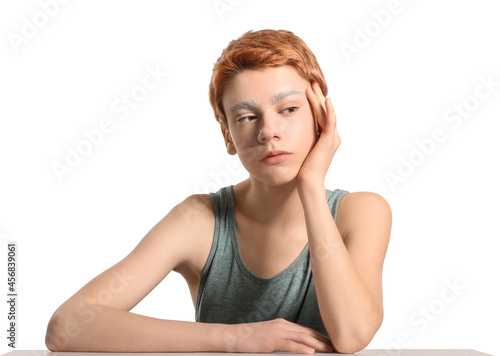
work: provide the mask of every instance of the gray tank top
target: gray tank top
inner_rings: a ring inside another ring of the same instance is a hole
[[[199,322],[212,323],[235,324],[257,322],[281,318],[313,329],[328,337],[327,333],[320,315],[310,263],[309,247],[308,243],[300,254],[290,266],[271,278],[262,278],[255,275],[246,268],[240,254],[236,232],[232,185],[222,188],[215,193],[210,193],[215,219],[215,227],[212,246],[207,260],[201,274],[195,310],[195,320]],[[335,221],[340,198],[349,191],[337,189],[333,191],[326,189],[327,201]]]

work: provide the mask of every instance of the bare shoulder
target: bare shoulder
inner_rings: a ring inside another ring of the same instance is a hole
[[[215,224],[215,219],[211,199],[209,194],[193,194],[188,197],[175,208],[178,210],[178,219],[182,219],[186,231],[184,244],[188,247],[190,252],[185,260],[173,270],[182,274],[186,279],[200,275],[209,253],[212,243]]]
[[[346,242],[353,236],[371,229],[372,231],[377,230],[381,231],[380,235],[388,239],[392,222],[392,212],[389,204],[383,196],[373,192],[352,192],[344,195],[341,199],[338,206],[337,219],[339,231]]]

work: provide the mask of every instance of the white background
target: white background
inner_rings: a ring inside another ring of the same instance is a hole
[[[376,192],[388,200],[394,214],[391,240],[384,268],[385,321],[368,348],[400,347],[411,348],[467,348],[500,355],[499,335],[498,220],[499,206],[500,60],[498,8],[496,1],[401,1],[389,18],[381,15],[392,9],[389,1],[219,1],[231,9],[218,14],[212,1],[72,1],[44,11],[49,0],[1,2],[0,11],[1,40],[0,45],[0,187],[1,289],[7,296],[6,242],[18,242],[18,349],[43,349],[47,323],[54,310],[88,281],[127,255],[156,223],[189,194],[214,191],[247,178],[246,171],[229,175],[226,165],[239,159],[226,153],[223,139],[208,100],[208,85],[213,64],[229,41],[252,29],[288,29],[303,39],[316,55],[325,74],[337,118],[341,143],[326,178],[326,188]],[[160,318],[194,321],[194,310],[185,280],[173,272],[132,311]],[[114,129],[60,181],[53,169],[54,162],[65,164],[68,147],[74,149],[86,139],[82,131],[96,129],[105,117],[113,122]],[[170,74],[125,116],[112,110],[113,102],[139,88],[150,66]],[[441,129],[446,137],[425,154],[415,141],[430,140],[435,129]],[[445,121],[459,105],[466,107],[463,121]],[[402,176],[398,171],[402,160],[413,160],[413,171]],[[490,78],[497,86],[479,89],[481,100],[474,97],[476,88]],[[0,318],[1,329],[7,328],[7,306],[4,301]],[[386,176],[390,172],[403,178],[391,188]],[[6,337],[1,337],[0,351],[9,352]],[[447,289],[453,283],[462,286],[454,293]],[[341,47],[358,48],[348,56]],[[421,312],[429,308],[428,320]],[[368,36],[361,44],[362,33]]]

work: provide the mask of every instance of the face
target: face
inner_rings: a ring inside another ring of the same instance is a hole
[[[261,70],[247,69],[233,77],[224,89],[222,101],[228,123],[229,130],[222,128],[228,153],[233,155],[237,153],[243,165],[252,176],[267,184],[275,186],[289,182],[295,178],[307,156],[317,141],[317,126],[312,109],[306,96],[305,89],[311,86],[309,82],[300,76],[296,70],[289,65]],[[283,159],[279,162],[267,162],[263,160],[264,155],[272,150],[282,150],[291,154],[279,156]]]

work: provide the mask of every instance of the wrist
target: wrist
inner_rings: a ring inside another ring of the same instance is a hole
[[[213,324],[217,326],[212,330],[214,330],[213,335],[213,339],[216,343],[214,351],[222,351],[228,353],[236,352],[235,349],[236,341],[236,337],[235,328],[239,324]]]
[[[304,197],[319,194],[326,194],[326,189],[324,185],[324,183],[312,180],[302,180],[297,182],[297,189],[300,196],[302,200]]]

